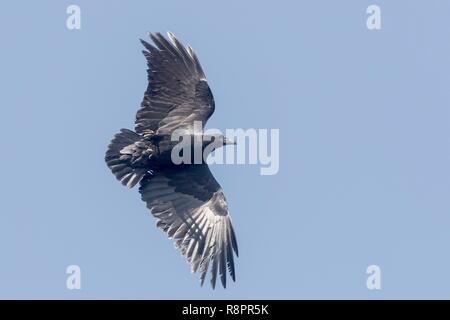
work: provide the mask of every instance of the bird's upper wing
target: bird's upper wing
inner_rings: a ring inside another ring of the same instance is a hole
[[[172,33],[168,33],[169,40],[165,38],[159,33],[151,33],[150,36],[153,41],[153,45],[141,40],[145,48],[143,52],[147,60],[148,70],[148,79],[149,83],[139,110],[136,115],[135,128],[137,133],[143,133],[148,130],[161,134],[170,134],[176,129],[181,129],[191,132],[194,121],[201,121],[203,127],[214,111],[215,106],[213,97],[198,59],[191,47],[184,47],[175,37]]]
[[[192,272],[199,272],[202,285],[209,267],[211,274],[211,286],[215,287],[216,277],[219,272],[222,284],[226,287],[226,268],[229,272],[231,277],[235,281],[235,274],[233,252],[238,256],[238,251],[236,239],[229,214],[226,199],[220,186],[214,178],[206,164],[200,165],[182,165],[145,177],[141,182],[140,193],[147,206],[158,220],[157,225],[173,240],[175,245],[191,265]]]

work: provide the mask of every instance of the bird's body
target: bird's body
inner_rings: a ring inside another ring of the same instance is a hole
[[[149,84],[140,108],[136,116],[135,132],[124,128],[115,135],[106,153],[105,160],[112,172],[122,184],[132,187],[139,183],[141,197],[158,221],[157,225],[174,241],[175,245],[187,259],[191,266],[193,273],[199,271],[202,285],[205,279],[207,271],[211,270],[211,285],[215,286],[217,273],[219,273],[222,284],[226,286],[226,269],[235,281],[234,260],[233,255],[238,253],[236,239],[228,212],[228,206],[221,187],[214,178],[202,156],[200,163],[192,161],[175,165],[172,159],[172,151],[179,141],[173,140],[173,135],[177,130],[183,132],[184,136],[192,141],[192,155],[194,155],[194,139],[200,139],[201,152],[208,146],[203,141],[211,141],[211,137],[204,136],[201,132],[194,130],[195,122],[200,121],[204,125],[215,109],[214,99],[198,60],[191,47],[184,48],[171,32],[168,39],[158,33],[150,34],[154,45],[141,41],[146,49],[143,53],[147,59]],[[218,136],[221,146],[227,144],[227,139]]]

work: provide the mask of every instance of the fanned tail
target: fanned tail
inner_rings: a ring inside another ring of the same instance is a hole
[[[128,129],[121,129],[121,131],[115,135],[108,147],[105,157],[105,160],[108,166],[117,179],[124,185],[130,188],[134,187],[144,176],[150,169],[144,165],[150,160],[152,150],[142,139],[140,135]]]

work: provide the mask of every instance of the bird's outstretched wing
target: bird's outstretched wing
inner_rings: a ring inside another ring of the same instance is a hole
[[[191,265],[192,272],[199,272],[202,286],[209,268],[211,272],[211,286],[215,287],[217,272],[220,276],[222,284],[226,288],[226,274],[228,270],[234,282],[235,274],[233,252],[238,256],[238,251],[236,239],[229,214],[226,199],[220,186],[214,178],[207,165],[202,165],[181,165],[165,171],[149,175],[141,181],[140,193],[147,206],[158,220],[157,225],[173,240],[175,245]]]
[[[148,79],[149,83],[139,110],[136,115],[135,128],[137,133],[141,134],[149,130],[161,134],[170,134],[176,129],[181,129],[192,133],[194,121],[201,121],[203,127],[214,111],[215,106],[213,96],[207,82],[203,71],[196,55],[190,46],[184,47],[170,31],[167,39],[159,33],[149,33],[154,45],[142,40],[141,41],[145,48],[143,52],[147,60],[148,70]]]

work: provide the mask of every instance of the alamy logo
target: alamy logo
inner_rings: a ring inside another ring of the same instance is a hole
[[[171,136],[171,141],[177,142],[173,148],[171,154],[171,159],[174,164],[199,164],[203,163],[212,164],[261,164],[260,175],[274,175],[278,173],[279,167],[279,129],[225,129],[225,136],[219,129],[210,129],[202,131],[202,121],[194,121],[193,133],[182,129],[174,130]],[[233,145],[233,148],[221,148],[227,145]]]
[[[381,28],[381,10],[379,6],[375,5],[371,5],[367,8],[366,13],[370,15],[368,16],[366,24],[368,29],[371,30],[380,30]]]
[[[66,270],[66,273],[69,274],[66,281],[66,287],[70,290],[72,290],[77,289],[77,290],[81,289],[81,270],[79,266],[77,265],[69,265]]]
[[[370,276],[367,278],[366,285],[369,290],[380,290],[381,288],[381,270],[379,266],[377,265],[371,265],[367,267],[366,273]]]
[[[67,7],[66,12],[69,16],[67,18],[66,23],[66,27],[70,30],[80,30],[81,28],[81,10],[79,6],[77,5],[71,5]]]

